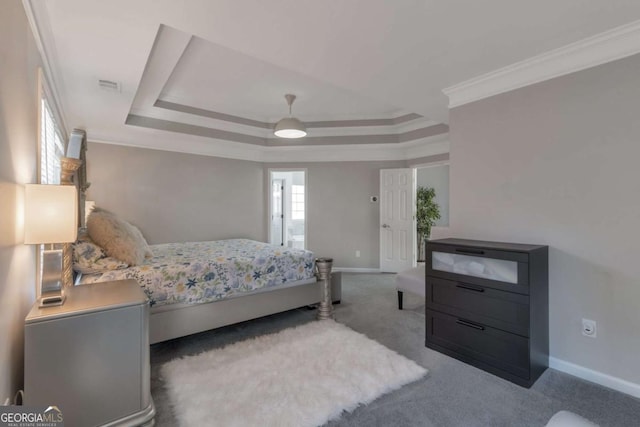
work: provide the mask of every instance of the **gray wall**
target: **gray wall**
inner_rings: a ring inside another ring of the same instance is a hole
[[[243,237],[266,241],[268,234],[267,202],[268,168],[307,169],[307,247],[321,256],[332,256],[336,267],[365,268],[379,268],[379,204],[370,202],[368,197],[379,194],[379,169],[404,167],[406,162],[340,162],[268,164],[96,143],[89,142],[87,155],[88,161],[89,200],[95,200],[97,205],[113,211],[139,226],[150,244],[179,241],[193,241]],[[358,258],[354,255],[357,249],[362,255]]]
[[[115,212],[139,227],[150,244],[186,241],[199,241],[241,237],[262,240],[266,240],[265,217],[265,199],[263,181],[263,167],[261,163],[104,144],[89,143],[87,154],[88,180],[91,184],[88,193],[88,200],[94,200],[96,205]]]
[[[37,70],[40,60],[21,2],[14,0],[3,2],[0,17],[0,199],[0,398],[0,405],[23,386],[23,338],[24,318],[35,298],[35,250],[33,245],[24,245],[22,221],[24,184],[35,182],[38,114],[37,105]]]
[[[584,367],[640,384],[638,361],[640,357],[640,284],[637,266],[640,253],[638,242],[640,218],[640,175],[637,168],[640,155],[640,56],[635,56],[452,109],[450,113],[451,201],[450,234],[459,237],[550,244],[550,350],[553,357]],[[581,318],[597,320],[597,339],[592,339],[581,335]]]
[[[434,188],[436,196],[434,200],[438,204],[440,212],[440,219],[436,221],[435,226],[445,227],[449,225],[449,165],[439,165],[437,166],[421,167],[417,168],[416,177],[417,186],[430,187]]]

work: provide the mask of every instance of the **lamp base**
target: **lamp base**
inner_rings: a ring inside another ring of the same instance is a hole
[[[65,301],[65,297],[62,284],[62,276],[63,272],[62,267],[63,251],[58,249],[43,250],[41,288],[41,294],[39,306],[42,307],[62,305]]]

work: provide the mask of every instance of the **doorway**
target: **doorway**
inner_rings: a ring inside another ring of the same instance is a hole
[[[269,170],[269,177],[270,187],[269,196],[269,243],[276,245],[301,249],[306,249],[306,211],[307,199],[306,170]]]
[[[379,234],[380,244],[380,272],[399,272],[415,266],[415,244],[416,240],[415,221],[415,169],[407,168],[400,168],[396,169],[380,169],[380,230]]]
[[[440,218],[436,220],[431,230],[433,235],[434,228],[445,228],[449,226],[449,163],[447,161],[413,166],[416,170],[416,189],[421,187],[426,188],[432,188],[436,194],[433,200],[438,207]],[[425,257],[425,247],[423,242],[418,241],[417,258],[417,262],[423,262]]]

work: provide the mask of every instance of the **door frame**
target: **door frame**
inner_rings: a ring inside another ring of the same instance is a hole
[[[414,188],[415,193],[414,197],[417,201],[417,187],[418,189],[417,177],[418,169],[422,169],[431,167],[444,166],[449,166],[449,175],[450,177],[451,164],[449,159],[445,159],[447,160],[442,160],[430,162],[415,164],[410,167],[415,170],[416,182]],[[416,250],[415,258],[415,262],[417,263],[417,258],[418,254]],[[450,197],[450,190],[451,186],[449,181],[449,199]],[[417,239],[417,229],[416,231],[416,241]],[[447,229],[449,226],[447,224]],[[415,206],[414,211],[415,213]]]
[[[308,172],[307,168],[267,168],[267,172],[265,182],[265,193],[267,197],[266,203],[267,207],[265,218],[266,219],[267,237],[267,242],[271,242],[271,223],[270,219],[272,206],[271,185],[272,175],[273,172],[304,172],[304,184],[305,188],[304,201],[305,210],[304,231],[304,249],[309,248],[308,241]]]
[[[271,177],[270,180],[271,185],[269,194],[270,206],[271,206],[270,210],[267,214],[270,220],[269,225],[269,243],[274,244],[273,239],[278,237],[273,235],[274,220],[273,215],[274,211],[272,209],[276,207],[273,202],[274,198],[274,182],[279,182],[280,184],[280,224],[280,245],[284,246],[286,226],[286,221],[285,213],[287,200],[286,199],[285,188],[287,180],[284,178],[277,178]]]
[[[384,249],[383,242],[383,216],[382,211],[384,207],[384,201],[382,179],[384,171],[410,171],[411,178],[410,189],[409,191],[412,202],[409,207],[410,211],[411,223],[409,237],[410,244],[408,248],[410,253],[408,257],[408,264],[405,268],[411,268],[416,266],[416,243],[417,239],[416,220],[416,204],[415,202],[417,190],[417,169],[411,166],[402,168],[381,168],[379,171],[379,190],[380,196],[378,238],[380,243],[379,260],[379,270],[382,272],[397,272],[402,271],[395,268],[383,268],[383,253]]]

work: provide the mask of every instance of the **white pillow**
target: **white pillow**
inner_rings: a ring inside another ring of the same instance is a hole
[[[152,256],[149,246],[139,230],[132,225],[112,213],[102,209],[95,208],[89,216],[87,222],[87,230],[90,238],[97,244],[103,248],[107,255],[122,261],[132,266],[142,264],[146,256]]]

